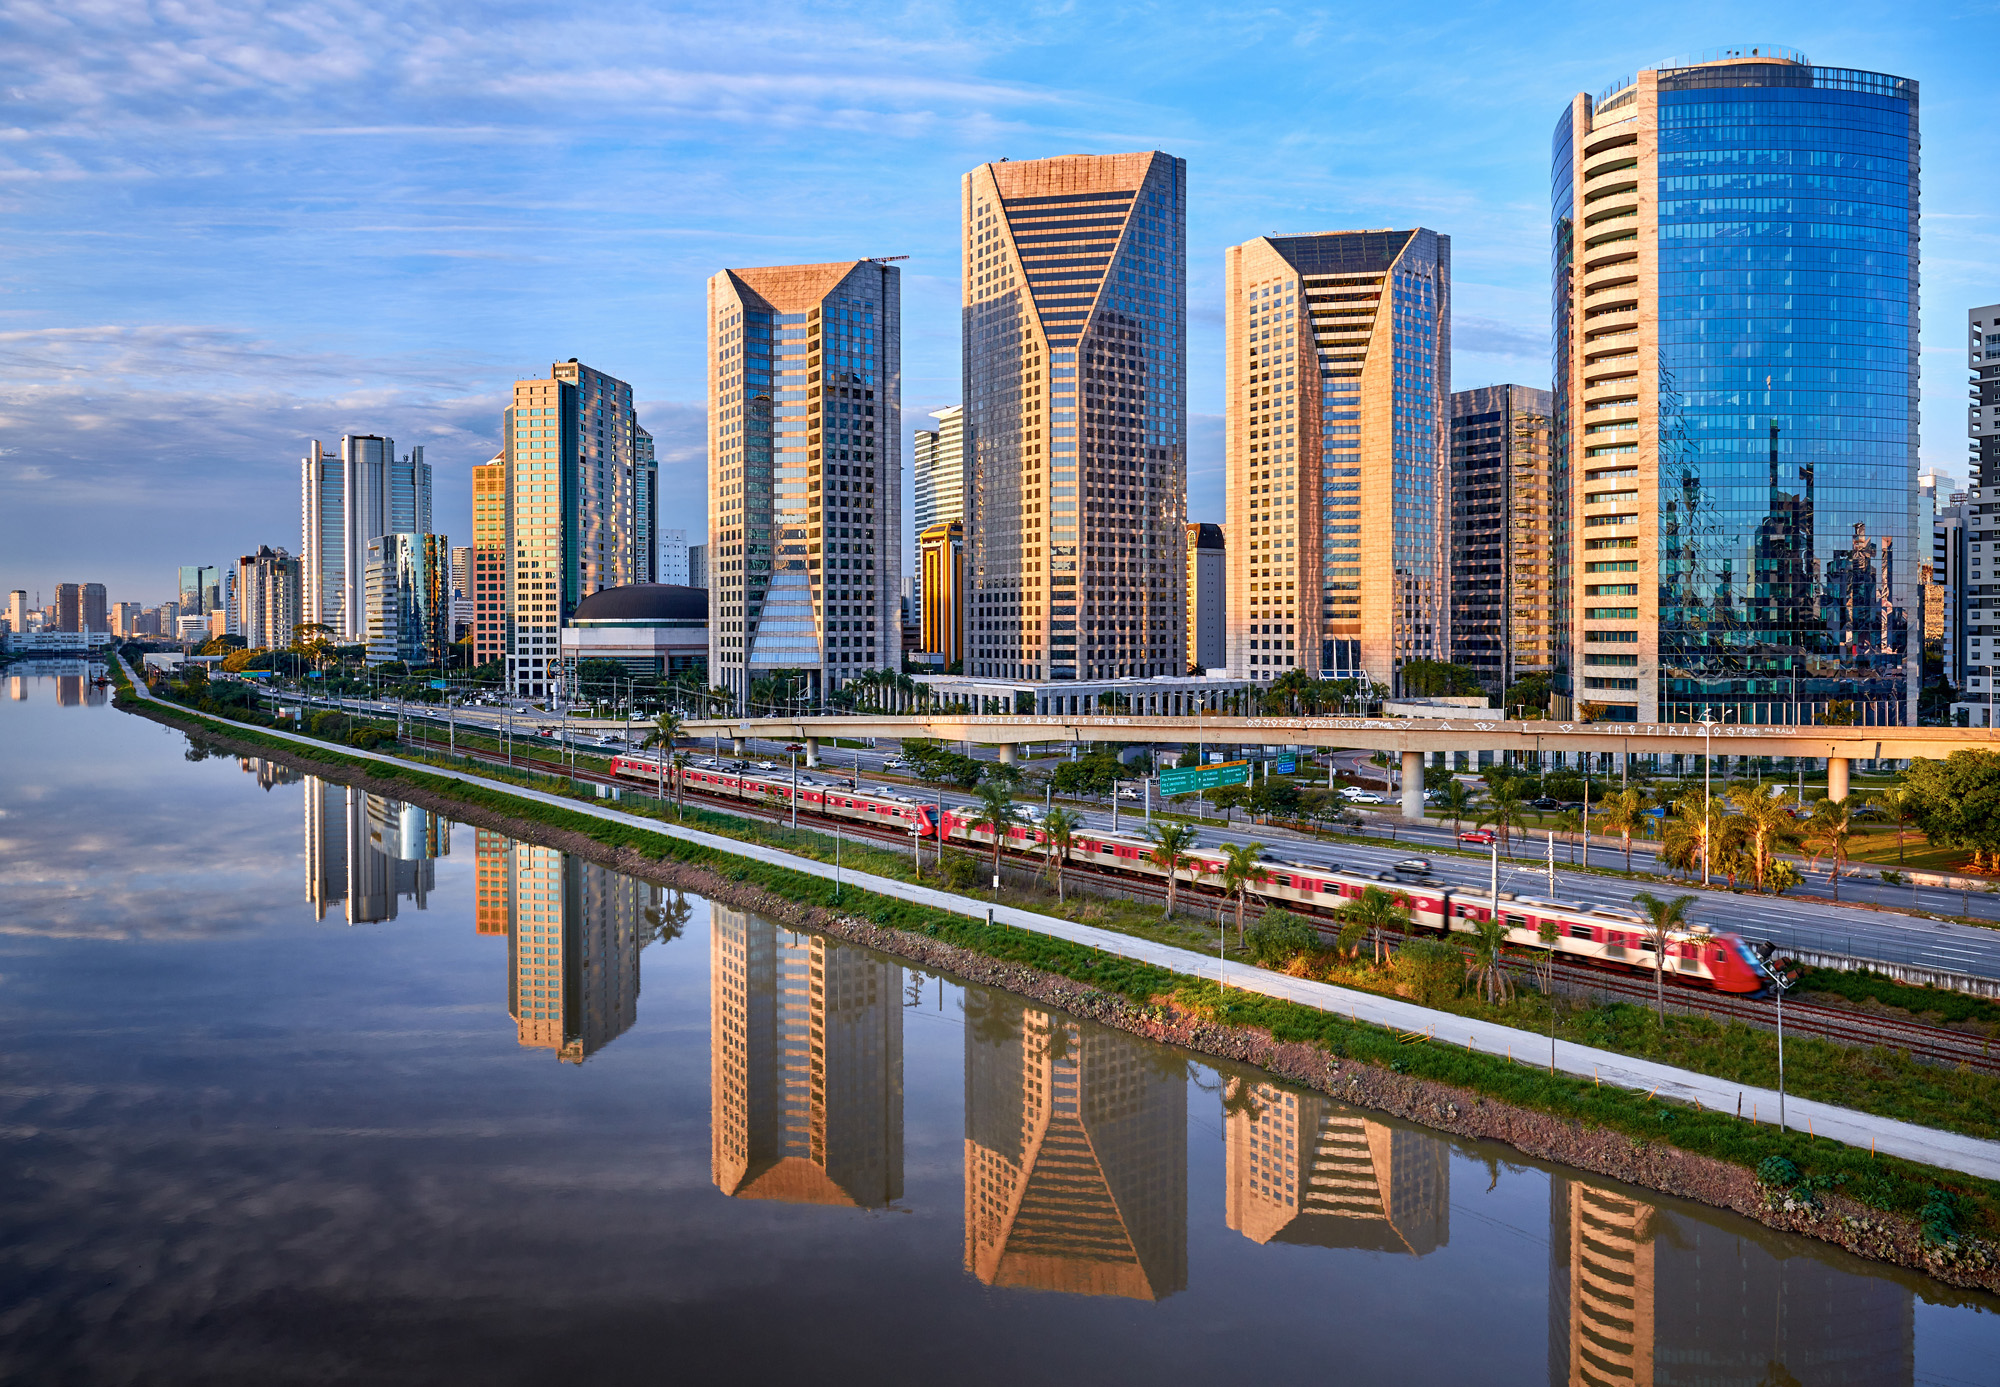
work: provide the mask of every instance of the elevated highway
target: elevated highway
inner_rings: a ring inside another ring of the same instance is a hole
[[[1399,756],[1403,775],[1402,811],[1407,818],[1422,818],[1423,755],[1430,752],[1662,754],[1825,758],[1830,795],[1846,798],[1852,759],[1941,758],[1961,749],[2000,750],[2000,730],[1896,726],[1817,726],[1678,723],[1652,724],[1527,721],[1487,718],[1246,717],[1206,713],[1175,715],[1003,715],[939,712],[886,715],[866,714],[696,719],[685,724],[689,736],[801,740],[814,764],[822,740],[832,738],[928,738],[998,746],[1002,762],[1013,762],[1021,744],[1052,741],[1297,746],[1381,751]]]

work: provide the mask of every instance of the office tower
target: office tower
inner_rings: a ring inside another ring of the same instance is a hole
[[[715,904],[711,908],[711,1007],[712,1179],[721,1193],[736,1198],[867,1208],[885,1207],[901,1196],[903,1183],[903,971],[888,959],[823,937],[795,932],[757,916]]]
[[[1186,527],[1186,659],[1188,670],[1220,671],[1227,661],[1227,557],[1223,527],[1209,523],[1189,522]]]
[[[300,558],[303,584],[302,623],[327,626],[335,639],[344,631],[343,599],[345,590],[342,460],[314,439],[301,463],[301,539]]]
[[[1226,1226],[1261,1244],[1275,1242],[1422,1256],[1447,1244],[1449,1232],[1449,1148],[1443,1140],[1410,1127],[1391,1125],[1313,1094],[1240,1079],[1229,1080],[1233,1102],[1226,1110]]]
[[[449,822],[417,806],[390,800],[308,775],[305,779],[305,845],[307,898],[322,921],[331,907],[342,903],[349,924],[380,922],[397,918],[399,900],[410,899],[422,910],[435,886],[435,857],[449,854]]]
[[[705,589],[709,587],[708,562],[709,545],[705,544],[689,544],[688,549],[688,569],[687,586]]]
[[[81,586],[81,630],[88,632],[109,633],[110,627],[106,586],[98,583],[86,583]]]
[[[1814,66],[1794,51],[1759,47],[1641,72],[1597,98],[1574,96],[1555,129],[1552,175],[1552,265],[1559,531],[1558,716],[1569,717],[1578,698],[1607,704],[1607,720],[1780,722],[1791,713],[1795,678],[1808,722],[1842,699],[1864,723],[1911,721],[1921,664],[1907,652],[1908,612],[1916,567],[1918,158],[1917,83],[1888,75]],[[1589,593],[1618,573],[1638,592],[1609,602]],[[1811,294],[1765,294],[1774,273]],[[1634,690],[1589,689],[1588,678],[1634,680]],[[1837,201],[1826,190],[1826,169],[1840,169]]]
[[[708,281],[711,414],[709,440],[711,569],[710,679],[747,705],[763,680],[770,695],[817,701],[870,668],[900,669],[900,633],[895,604],[900,575],[900,270],[872,259],[822,264],[723,270]]]
[[[658,544],[658,581],[670,585],[689,586],[687,529],[682,528],[660,530]]]
[[[525,1047],[550,1049],[561,1062],[580,1064],[634,1024],[641,977],[640,953],[651,937],[646,915],[660,904],[660,889],[598,865],[570,858],[559,850],[514,841],[504,848],[508,917],[505,929],[509,942],[508,1011],[517,1023],[517,1041]]]
[[[919,590],[920,650],[938,657],[946,673],[962,662],[965,651],[965,594],[964,527],[957,519],[933,524],[919,534]]]
[[[141,604],[130,602],[120,602],[111,605],[109,617],[111,633],[121,637],[130,638],[140,633],[139,624],[143,611]]]
[[[965,1263],[987,1285],[1158,1300],[1185,1288],[1187,1279],[1186,1084],[1179,1066],[1163,1066],[1143,1041],[1031,1007],[984,988],[967,988],[965,1003]]]
[[[634,420],[632,431],[632,527],[634,560],[629,581],[635,583],[661,583],[658,547],[658,470],[654,438]]]
[[[222,580],[220,567],[209,565],[183,565],[178,568],[177,592],[181,614],[205,614],[222,608]]]
[[[1376,682],[1400,689],[1399,671],[1408,660],[1447,660],[1450,651],[1445,504],[1451,317],[1450,238],[1423,228],[1260,238],[1228,250],[1226,282],[1226,416],[1229,669],[1242,677],[1270,681],[1296,668],[1311,677]]]
[[[506,492],[506,454],[504,450],[489,461],[472,469],[474,543],[473,573],[471,587],[474,638],[473,663],[479,667],[505,658],[507,648],[506,587],[509,518]]]
[[[419,445],[398,461],[392,439],[371,435],[343,435],[337,456],[314,440],[301,465],[301,562],[304,585],[302,621],[329,626],[336,641],[366,641],[366,553],[369,542],[389,534],[429,534],[432,523],[432,472]]]
[[[1968,425],[1970,437],[1969,478],[1971,486],[1983,488],[2000,485],[2000,303],[1970,309],[1968,346],[1971,402],[1968,406]]]
[[[497,464],[506,489],[502,631],[509,688],[519,695],[541,697],[554,693],[560,670],[559,633],[578,602],[599,589],[633,584],[640,570],[635,504],[635,455],[638,427],[629,384],[571,360],[553,364],[549,378],[517,380],[505,422],[507,450]]]
[[[26,590],[17,589],[10,592],[7,611],[8,629],[15,634],[25,633],[28,628],[28,607]]]
[[[915,431],[913,445],[914,529],[919,535],[938,523],[965,519],[965,499],[969,490],[963,432],[964,413],[962,405],[951,405],[931,412],[930,417],[938,422],[935,429]]]
[[[81,632],[85,629],[83,623],[83,585],[74,583],[58,583],[56,590],[56,598],[53,608],[53,619],[48,629],[63,632]]]
[[[1500,384],[1451,394],[1448,490],[1450,513],[1449,607],[1452,639],[1451,660],[1475,671],[1489,694],[1501,695],[1520,678],[1554,675],[1555,520],[1552,463],[1552,393],[1530,387]],[[1637,591],[1629,577],[1623,583],[1591,584],[1592,596],[1625,597]],[[1603,687],[1631,688],[1629,683]]]
[[[446,536],[393,533],[369,541],[364,558],[367,661],[372,664],[400,661],[413,666],[443,666],[449,654],[449,542]]]
[[[1643,1387],[1672,1383],[1810,1383],[1863,1385],[1912,1383],[1915,1365],[1914,1296],[1909,1286],[1892,1277],[1859,1272],[1806,1242],[1773,1235],[1745,1235],[1739,1224],[1692,1205],[1658,1206],[1625,1192],[1553,1175],[1550,1182],[1548,1377],[1553,1387],[1614,1383]]]
[[[968,589],[966,674],[1019,680],[1179,675],[1184,651],[1186,161],[1149,152],[984,164],[962,177],[962,335]]]
[[[472,632],[474,619],[473,582],[474,566],[473,545],[452,546],[450,553],[449,641],[454,647]]]
[[[301,564],[282,548],[260,546],[255,553],[240,557],[233,573],[237,595],[238,633],[252,649],[281,649],[291,644],[302,620],[303,580]]]

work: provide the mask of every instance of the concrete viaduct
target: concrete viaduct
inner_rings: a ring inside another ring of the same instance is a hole
[[[1830,797],[1846,798],[1852,759],[1941,758],[1961,749],[2000,750],[2000,729],[1887,726],[1803,726],[1682,723],[1654,724],[1512,721],[1496,718],[1243,717],[1214,714],[1143,716],[985,715],[947,712],[897,715],[852,714],[688,720],[685,735],[730,737],[740,755],[746,738],[804,742],[808,764],[817,764],[822,738],[921,737],[997,746],[1002,763],[1014,763],[1020,744],[1052,741],[1291,746],[1370,750],[1399,754],[1402,771],[1402,814],[1413,819],[1423,818],[1423,756],[1430,752],[1673,754],[1827,758]]]

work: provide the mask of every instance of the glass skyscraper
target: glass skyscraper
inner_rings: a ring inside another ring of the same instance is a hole
[[[1555,131],[1552,164],[1554,381],[1556,394],[1558,695],[1554,712],[1611,721],[1910,722],[1920,669],[1907,635],[1916,577],[1918,100],[1913,80],[1811,64],[1797,51],[1762,47],[1725,50],[1661,66],[1573,99]]]

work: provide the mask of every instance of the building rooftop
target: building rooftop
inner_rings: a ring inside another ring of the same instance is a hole
[[[602,589],[584,598],[578,605],[572,618],[574,624],[612,623],[706,622],[708,615],[708,589],[669,584],[633,584],[619,587]]]

